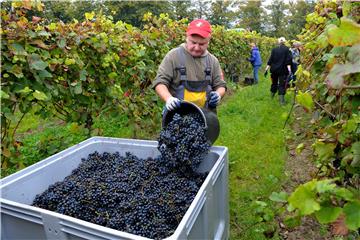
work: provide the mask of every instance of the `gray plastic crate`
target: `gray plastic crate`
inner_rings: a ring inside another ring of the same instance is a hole
[[[1,199],[1,239],[123,239],[130,239],[134,240],[149,239],[140,236],[112,229],[64,215],[35,207],[30,205],[37,194],[44,192],[51,185],[58,181],[63,181],[80,163],[82,158],[87,158],[90,153],[96,151],[100,153],[107,152],[124,154],[128,151],[141,158],[154,157],[159,155],[157,148],[157,142],[153,141],[113,138],[101,137],[93,137],[7,177],[0,181]],[[174,233],[166,239],[228,239],[229,235],[228,177],[228,151],[226,147],[213,146],[205,162],[207,166],[201,166],[211,169],[208,175]]]

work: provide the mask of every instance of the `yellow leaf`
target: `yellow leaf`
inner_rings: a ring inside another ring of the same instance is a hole
[[[11,153],[9,149],[8,148],[4,148],[2,151],[2,155],[4,155],[4,156],[9,158],[11,155]]]

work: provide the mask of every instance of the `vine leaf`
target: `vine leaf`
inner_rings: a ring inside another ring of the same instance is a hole
[[[332,183],[336,180],[332,179],[323,179],[325,180],[318,181],[316,184],[316,189],[318,193],[333,192],[333,191],[336,187],[336,184]]]
[[[299,104],[304,107],[308,110],[312,110],[314,106],[314,103],[311,94],[307,92],[303,93],[304,92],[299,91],[298,95],[296,95],[296,99]]]
[[[342,208],[338,207],[328,206],[322,206],[320,210],[314,213],[317,219],[320,223],[325,224],[333,222],[337,219],[342,212]]]
[[[344,81],[346,80],[343,78],[349,74],[357,73],[360,72],[360,63],[348,63],[346,64],[335,64],[333,68],[331,70],[326,79],[327,86],[330,88],[335,89],[342,89],[344,86]]]
[[[360,228],[360,202],[354,201],[356,202],[349,202],[344,205],[344,209],[343,210],[346,216],[345,219],[345,223],[348,228],[355,231],[356,230],[359,228]]]
[[[0,99],[9,99],[10,97],[7,93],[2,90],[0,90]]]
[[[329,43],[334,46],[351,46],[355,44],[360,43],[360,25],[349,19],[345,17],[342,17],[341,20],[340,26],[338,27],[335,25],[330,25],[327,32],[328,36]]]
[[[40,91],[36,90],[35,91],[33,94],[34,98],[38,99],[39,100],[45,100],[47,99],[47,95],[44,93]]]
[[[42,61],[39,55],[37,54],[32,54],[29,59],[29,64],[31,67],[32,68],[36,70],[43,70],[49,65],[46,62]]]
[[[359,167],[360,165],[360,143],[359,141],[352,144],[352,146],[351,151],[352,149],[353,155],[353,159],[351,163],[351,166],[354,167]]]
[[[355,63],[359,62],[360,60],[360,44],[355,44],[357,45],[352,46],[349,50],[347,58],[348,58],[350,62]]]
[[[313,180],[300,186],[296,188],[296,189],[290,196],[288,200],[291,206],[299,209],[301,215],[308,215],[313,213],[316,211],[320,210],[320,205],[316,200],[316,195],[315,190],[316,180]]]
[[[288,196],[287,193],[282,191],[283,192],[278,193],[276,192],[272,192],[272,193],[269,198],[271,200],[275,202],[281,202],[286,203],[287,201]]]
[[[21,44],[17,43],[14,43],[10,45],[10,47],[14,52],[17,55],[27,55],[27,53]]]
[[[325,161],[334,156],[334,150],[336,146],[335,144],[329,143],[325,143],[319,140],[317,140],[316,143],[313,144],[313,146],[318,157],[320,161]]]

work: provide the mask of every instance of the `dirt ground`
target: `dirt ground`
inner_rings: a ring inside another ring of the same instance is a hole
[[[294,112],[297,119],[291,125],[291,127],[295,133],[295,136],[286,142],[289,153],[285,168],[289,178],[282,186],[284,191],[290,193],[300,184],[305,183],[313,178],[316,174],[317,169],[312,161],[312,149],[311,147],[312,141],[307,138],[304,131],[308,123],[304,116],[306,115],[301,108],[295,108]],[[317,221],[310,217],[302,218],[302,223],[300,226],[293,228],[287,228],[280,218],[279,220],[279,234],[282,239],[291,240],[327,240],[334,239],[329,230],[320,225]],[[304,148],[300,154],[296,154],[296,148],[300,143],[304,143]]]

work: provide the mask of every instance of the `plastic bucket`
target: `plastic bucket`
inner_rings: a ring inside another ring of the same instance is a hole
[[[210,110],[206,108],[201,108],[199,107],[195,104],[190,102],[184,101],[182,101],[179,107],[171,111],[170,111],[165,110],[164,114],[163,112],[162,126],[163,128],[167,126],[172,120],[174,115],[177,113],[181,115],[182,116],[184,116],[188,114],[195,113],[199,114],[203,120],[203,123],[206,130],[206,134],[207,138],[211,143],[212,144],[216,141],[219,135],[220,131],[220,127],[218,119],[216,114]]]

